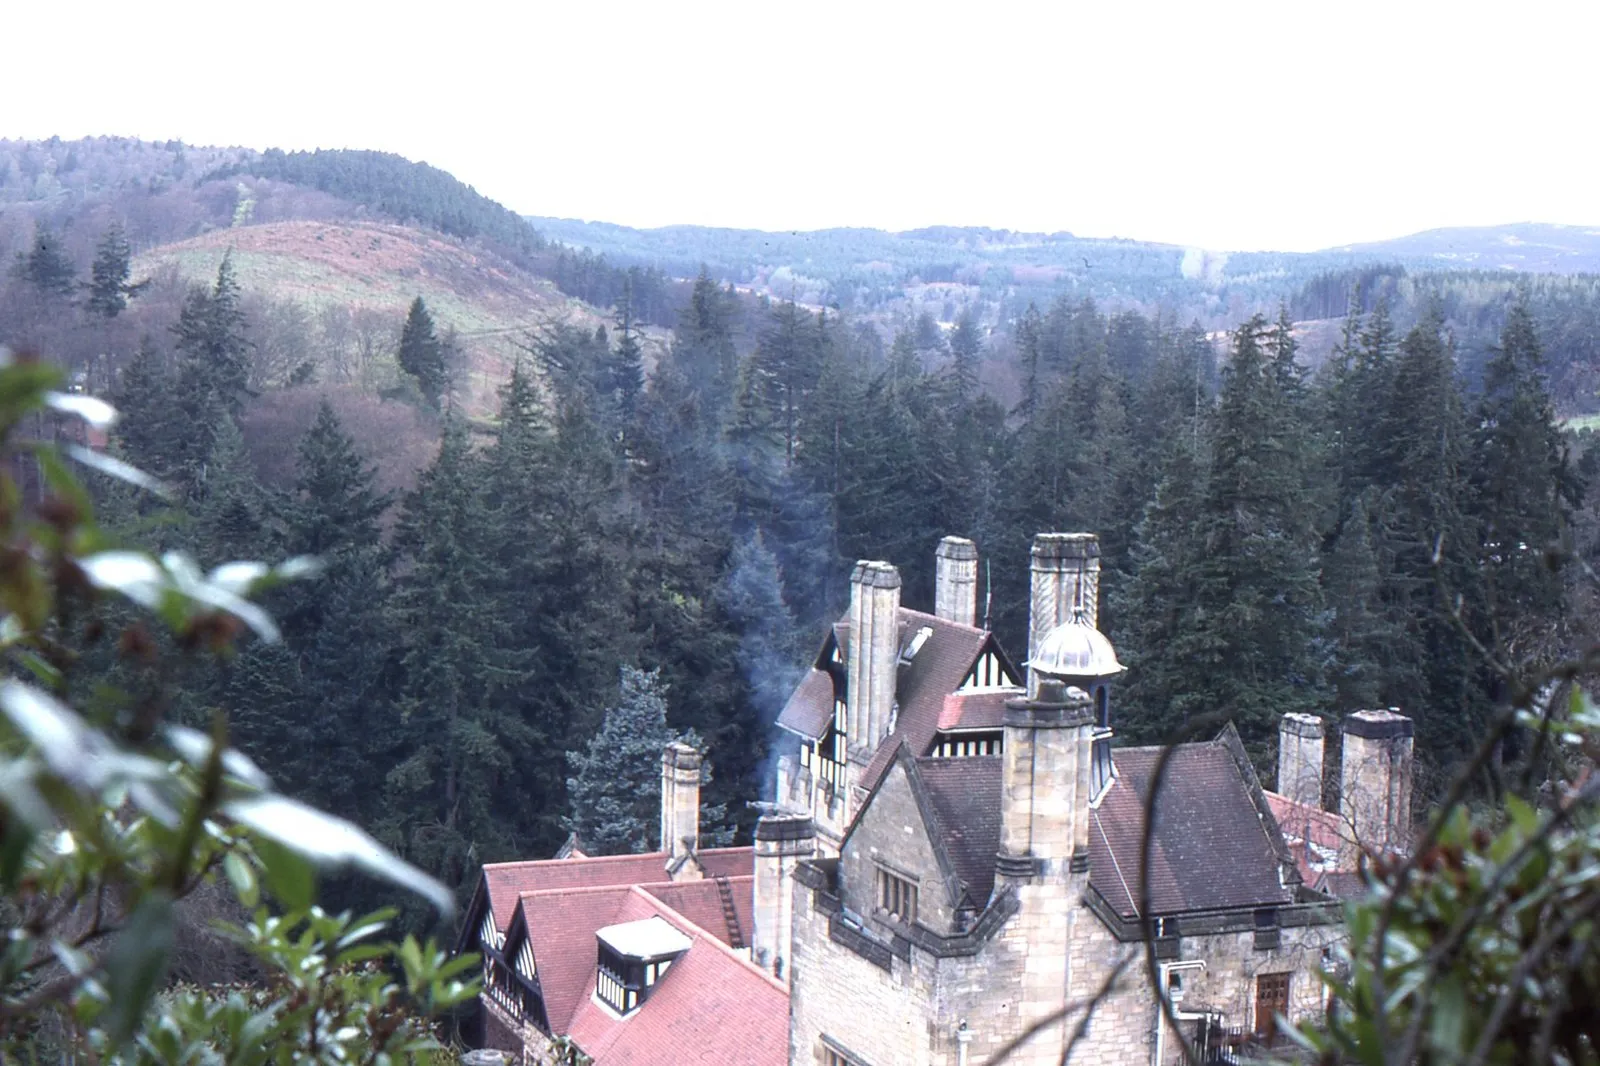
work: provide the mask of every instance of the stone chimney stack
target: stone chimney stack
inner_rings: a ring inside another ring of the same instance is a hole
[[[1280,722],[1277,791],[1286,798],[1309,807],[1321,809],[1325,730],[1323,720],[1314,714],[1287,713]]]
[[[1088,533],[1041,533],[1034,538],[1031,555],[1031,587],[1028,656],[1031,661],[1044,638],[1056,627],[1072,618],[1075,612],[1081,610],[1090,624],[1098,629],[1098,593],[1100,555],[1097,535]],[[1037,678],[1029,668],[1029,692],[1036,692]]]
[[[1346,835],[1339,860],[1353,868],[1361,852],[1404,851],[1410,844],[1413,740],[1414,726],[1411,719],[1391,709],[1355,712],[1346,718],[1343,731],[1340,810]]]
[[[1018,883],[1039,882],[1064,885],[1071,874],[1088,870],[1090,765],[1094,727],[1093,702],[1087,695],[1055,678],[1041,678],[1036,696],[1008,701],[1004,719],[1000,850],[996,869],[1005,879]]]
[[[780,980],[788,984],[792,941],[794,874],[797,864],[816,853],[815,828],[809,816],[784,812],[763,815],[757,822],[754,833],[754,924],[752,939],[752,960]]]
[[[850,753],[867,760],[889,732],[895,696],[899,650],[899,616],[901,580],[897,569],[885,561],[858,561],[851,575],[850,627],[846,703],[848,744]]]
[[[665,746],[662,762],[661,823],[660,828],[661,850],[668,855],[667,867],[677,879],[677,870],[695,866],[684,861],[698,848],[698,832],[702,754],[696,749],[677,740]]]
[[[935,614],[939,618],[969,626],[976,626],[978,555],[974,543],[969,539],[946,535],[936,549]]]

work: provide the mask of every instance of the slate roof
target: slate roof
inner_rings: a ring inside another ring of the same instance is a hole
[[[657,883],[666,879],[667,854],[662,851],[642,854],[509,862],[485,865],[478,892],[487,891],[497,930],[503,933],[508,929],[520,893],[531,891]],[[751,874],[753,869],[753,847],[703,849],[696,853],[708,876],[736,877]],[[468,930],[467,935],[476,936],[475,930]]]
[[[661,1061],[663,1047],[673,1047],[672,1061],[687,1063],[746,1063],[779,1066],[786,1061],[788,1008],[786,990],[725,943],[714,880],[642,885],[611,885],[520,893],[514,938],[531,929],[539,983],[552,1033],[569,1036],[600,1066],[640,1066]],[[658,916],[691,939],[691,947],[673,965],[638,1010],[621,1020],[593,1002],[597,960],[596,932],[604,927]],[[753,877],[733,879],[736,899],[751,900]],[[693,914],[709,917],[713,924],[703,925],[665,900],[681,903]]]
[[[788,997],[786,988],[700,926],[681,915],[642,887],[626,890],[614,909],[613,920],[621,923],[659,916],[692,939],[691,947],[677,959],[637,1010],[620,1019],[597,1003],[591,994],[595,979],[596,952],[591,931],[581,996],[575,1004],[564,1032],[591,1058],[594,1066],[654,1066],[668,1060],[676,1064],[719,1066],[736,1063],[752,1066],[783,1066],[788,1060]]]
[[[926,752],[936,735],[945,697],[960,687],[989,638],[987,631],[945,620],[920,612],[902,608],[900,612],[901,643],[919,628],[929,626],[934,630],[910,665],[902,670],[897,682],[896,697],[899,705],[895,728],[879,747],[864,773],[861,783],[867,789],[874,787],[893,759],[899,741],[903,741],[918,755]]]
[[[1179,745],[1168,763],[1156,804],[1149,874],[1152,915],[1169,915],[1198,910],[1250,909],[1291,904],[1299,880],[1276,825],[1247,760],[1230,727],[1217,741]],[[1121,918],[1137,918],[1144,805],[1162,747],[1120,748],[1113,753],[1118,776],[1090,817],[1090,885]]]
[[[870,790],[883,775],[901,738],[919,755],[927,751],[939,727],[946,697],[960,686],[991,636],[987,631],[902,607],[898,617],[898,638],[901,648],[918,629],[927,626],[933,631],[910,664],[899,671],[896,688],[897,713],[895,730],[880,744],[860,784]],[[794,691],[777,720],[780,727],[813,739],[821,738],[833,716],[833,683],[826,670],[814,665]],[[850,627],[846,618],[832,627],[832,638],[849,658]]]
[[[814,740],[821,739],[832,719],[834,707],[834,688],[832,679],[826,671],[814,666],[809,669],[787,701],[778,718],[779,726]]]
[[[915,765],[929,797],[939,839],[973,906],[980,910],[988,901],[993,889],[996,856],[999,849],[1002,776],[1001,756],[976,756],[951,759],[918,758]]]

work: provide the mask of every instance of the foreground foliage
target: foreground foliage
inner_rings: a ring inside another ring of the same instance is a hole
[[[0,1056],[7,1060],[171,1063],[407,1062],[437,1047],[423,1016],[470,998],[475,989],[460,979],[474,959],[449,960],[432,944],[381,939],[392,913],[327,915],[314,904],[316,869],[348,867],[380,877],[449,911],[452,897],[441,884],[393,857],[358,827],[278,794],[257,765],[227,745],[227,718],[214,710],[209,734],[166,721],[171,671],[185,659],[230,658],[240,642],[276,642],[278,626],[250,597],[268,586],[315,573],[313,561],[226,564],[206,573],[181,552],[158,557],[114,545],[96,522],[89,496],[67,465],[67,458],[147,490],[166,490],[140,471],[77,443],[56,444],[23,436],[53,412],[70,438],[109,427],[115,413],[100,401],[62,391],[59,370],[0,351],[0,646],[11,676],[0,682],[0,913],[9,934],[0,961]],[[256,981],[236,988],[164,987],[189,898],[221,884],[245,919],[221,923],[220,933],[254,963]]]

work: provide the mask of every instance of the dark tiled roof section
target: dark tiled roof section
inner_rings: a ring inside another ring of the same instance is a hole
[[[937,726],[939,731],[960,730],[998,730],[1002,728],[1006,701],[1021,695],[1020,690],[1014,689],[948,693],[944,698]]]
[[[686,1066],[783,1066],[788,1060],[788,997],[784,987],[692,921],[642,890],[631,892],[616,910],[615,921],[635,921],[658,915],[691,938],[691,945],[654,987],[648,999],[628,1017],[619,1019],[596,1004],[588,993],[594,982],[595,954],[591,946],[584,996],[577,1004],[566,1032],[597,1066],[654,1066],[665,1061]]]
[[[1220,741],[1180,745],[1168,762],[1155,810],[1155,826],[1150,859],[1151,915],[1169,915],[1192,911],[1279,906],[1294,902],[1293,888],[1282,883],[1279,852],[1233,753]],[[1114,756],[1119,776],[1093,813],[1090,829],[1091,886],[1125,919],[1136,916],[1144,803],[1162,747],[1117,749]]]
[[[1314,886],[1316,890],[1341,900],[1348,900],[1365,895],[1368,889],[1362,874],[1354,871],[1332,871],[1320,875]]]
[[[980,909],[988,903],[993,887],[996,857],[1000,842],[1002,778],[1002,759],[998,755],[948,759],[919,758],[916,765],[928,793],[944,848],[973,906]]]
[[[561,889],[657,883],[666,879],[666,855],[663,851],[633,855],[589,857],[487,864],[482,869],[497,930],[507,931],[520,893]],[[708,876],[744,876],[753,872],[753,849],[749,847],[700,850],[697,855]]]
[[[986,631],[946,620],[925,613],[902,608],[900,612],[900,646],[917,630],[924,626],[931,627],[932,633],[909,666],[904,669],[897,681],[896,697],[899,705],[895,729],[876,752],[861,781],[863,788],[873,789],[894,757],[898,741],[903,740],[917,756],[926,753],[937,731],[945,696],[957,690],[966,677],[989,635]]]
[[[834,704],[833,680],[825,670],[813,666],[807,672],[786,703],[777,720],[778,726],[812,739],[821,739],[832,719]]]

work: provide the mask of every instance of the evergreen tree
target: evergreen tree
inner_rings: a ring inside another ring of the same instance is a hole
[[[401,368],[415,379],[421,393],[430,405],[438,409],[448,386],[447,368],[444,348],[435,331],[435,325],[421,296],[417,296],[410,306],[402,331],[398,353],[398,362]]]
[[[672,344],[672,358],[682,375],[687,388],[696,394],[707,419],[714,423],[720,422],[732,400],[739,374],[738,360],[733,337],[733,325],[738,308],[735,297],[717,287],[703,266],[694,283],[687,306],[681,311]]]
[[[1542,627],[1564,612],[1563,581],[1558,571],[1568,511],[1582,496],[1556,421],[1543,374],[1542,352],[1525,295],[1509,309],[1499,345],[1485,367],[1484,393],[1478,407],[1472,457],[1472,510],[1480,531],[1481,559],[1489,583],[1487,608],[1506,636],[1528,627]]]
[[[389,625],[404,638],[398,654],[397,715],[384,732],[389,743],[384,834],[420,865],[459,885],[485,856],[510,854],[517,849],[516,824],[530,812],[507,809],[503,802],[521,762],[532,754],[538,736],[506,707],[503,689],[521,679],[502,670],[497,650],[505,646],[492,592],[503,583],[481,546],[486,523],[481,465],[461,423],[449,421],[439,454],[404,501],[395,532],[394,549],[399,557]]]
[[[1327,651],[1323,634],[1327,624],[1319,578],[1314,510],[1293,387],[1295,377],[1289,340],[1258,316],[1240,328],[1212,421],[1209,475],[1193,533],[1179,537],[1146,521],[1141,568],[1160,553],[1164,565],[1152,581],[1134,580],[1128,609],[1140,638],[1141,669],[1150,672],[1136,712],[1158,736],[1182,721],[1189,711],[1227,709],[1252,751],[1265,756],[1280,716],[1287,711],[1312,711],[1323,705]],[[1184,588],[1163,587],[1162,572],[1176,575]]]
[[[982,341],[977,324],[969,308],[961,313],[949,335],[949,347],[951,355],[951,373],[957,397],[964,401],[969,401],[977,396],[979,389],[979,370],[981,362]]]
[[[233,271],[231,251],[224,254],[212,289],[193,287],[186,298],[174,331],[182,365],[180,402],[190,407],[186,414],[193,430],[204,435],[211,420],[196,424],[192,420],[214,401],[233,417],[239,413],[250,392],[251,345],[244,333],[244,316],[240,300],[240,290]]]
[[[129,299],[143,290],[149,281],[130,284],[131,268],[131,248],[121,226],[115,224],[107,230],[97,247],[92,265],[86,308],[110,320],[126,309]]]
[[[377,548],[380,533],[378,520],[391,501],[375,489],[373,470],[364,462],[329,402],[322,400],[313,424],[300,444],[297,461],[296,504],[293,513],[292,552],[326,557],[336,553]]]
[[[77,290],[76,271],[60,242],[59,236],[42,224],[35,228],[34,240],[28,252],[19,255],[16,270],[18,276],[42,294],[57,297],[69,296]]]
[[[652,851],[658,846],[662,752],[668,743],[679,740],[698,747],[698,737],[676,734],[667,723],[666,689],[657,672],[622,666],[618,701],[606,710],[599,731],[590,738],[585,751],[572,753],[569,760],[574,772],[567,782],[570,812],[565,823],[590,854],[622,854]]]
[[[614,349],[609,352],[604,368],[601,395],[607,398],[623,423],[632,419],[644,381],[642,353],[634,314],[632,280],[625,283],[622,297],[618,303],[614,320],[616,339]]]

